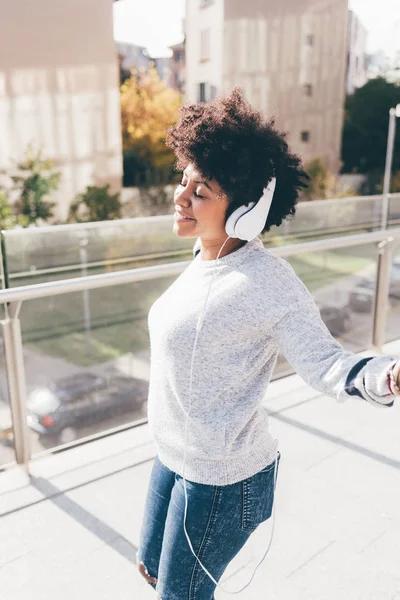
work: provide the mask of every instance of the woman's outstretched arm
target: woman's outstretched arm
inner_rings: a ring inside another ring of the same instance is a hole
[[[272,335],[288,361],[302,378],[315,389],[342,401],[350,397],[361,398],[377,406],[391,407],[397,392],[390,380],[390,372],[398,366],[398,357],[385,355],[362,358],[351,352],[344,349],[331,335],[321,318],[319,310],[308,290],[304,286],[296,302],[273,328]]]

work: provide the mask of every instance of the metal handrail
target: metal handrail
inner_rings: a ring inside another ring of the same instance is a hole
[[[4,290],[0,290],[0,304],[15,302],[21,302],[27,300],[106,287],[125,284],[178,275],[189,265],[191,261],[181,261],[174,263],[138,268],[82,277],[17,287]],[[284,257],[311,252],[316,252],[360,245],[374,242],[378,243],[389,238],[400,238],[400,228],[394,228],[389,230],[384,230],[322,240],[307,242],[285,246],[271,248],[267,250],[277,256]]]
[[[157,221],[162,222],[167,222],[173,219],[173,214],[169,215],[160,215],[149,217],[126,217],[119,219],[103,221],[95,221],[79,223],[65,223],[53,225],[45,225],[20,228],[19,227],[7,230],[5,230],[7,237],[18,237],[33,234],[55,233],[70,230],[75,231],[91,229],[108,228],[118,227],[121,223],[126,224],[132,223],[146,225],[150,218],[153,223]]]
[[[35,234],[54,233],[71,230],[75,231],[91,229],[108,228],[118,227],[121,223],[126,224],[132,223],[145,225],[150,222],[170,222],[173,218],[172,212],[171,214],[153,216],[131,217],[126,217],[116,220],[100,221],[77,223],[65,223],[53,225],[42,225],[38,227],[34,226],[25,228],[16,228],[4,231],[8,237],[17,237]],[[322,200],[314,200],[312,204],[314,208],[324,207],[337,203],[339,205],[347,202],[358,203],[369,201],[379,201],[383,199],[383,194],[371,194],[366,196],[353,196],[345,198],[333,198]],[[400,197],[400,193],[390,193],[390,198],[396,199]]]
[[[0,304],[6,305],[6,318],[1,321],[2,326],[11,412],[14,436],[14,445],[17,462],[27,464],[30,459],[30,440],[27,422],[26,395],[26,385],[23,352],[23,345],[19,315],[22,302],[34,299],[155,279],[179,275],[192,261],[182,261],[175,263],[146,267],[38,284],[8,289],[0,290]],[[391,258],[394,241],[400,239],[400,227],[387,230],[381,230],[373,232],[301,243],[293,245],[271,248],[268,251],[277,256],[286,257],[306,253],[312,253],[378,242],[378,274],[375,293],[373,331],[373,344],[378,351],[383,343],[388,303]]]

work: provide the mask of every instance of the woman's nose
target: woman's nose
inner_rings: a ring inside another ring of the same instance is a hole
[[[186,205],[190,204],[190,197],[186,189],[187,188],[177,188],[177,189],[174,195],[174,200],[175,204],[182,205]]]

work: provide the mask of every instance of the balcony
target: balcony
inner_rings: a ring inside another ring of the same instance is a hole
[[[31,317],[23,322],[24,310],[31,305],[42,308],[60,299],[69,299],[71,310],[76,309],[76,297],[85,308],[85,292],[92,294],[99,306],[100,292],[114,294],[128,285],[137,299],[162,286],[186,267],[186,261],[161,264],[156,250],[154,265],[127,270],[24,285],[0,291],[0,301],[7,309],[2,322],[9,404],[1,403],[0,426],[10,412],[10,428],[4,427],[0,448],[8,463],[0,475],[0,555],[1,559],[0,584],[2,600],[57,598],[138,599],[155,598],[154,592],[134,569],[145,497],[155,449],[147,427],[144,407],[123,415],[114,415],[111,429],[95,423],[71,440],[55,447],[40,445],[40,437],[28,419],[33,417],[25,400],[36,371],[45,364],[33,361],[26,340],[26,328],[38,320],[38,308],[27,311]],[[340,405],[309,388],[297,375],[293,375],[283,356],[265,397],[272,433],[279,439],[282,458],[276,501],[276,527],[271,551],[241,598],[269,597],[275,600],[385,599],[395,599],[400,590],[397,549],[400,531],[400,493],[399,402],[390,412],[377,410],[356,399]],[[274,247],[270,251],[287,258],[312,291],[325,317],[328,326],[344,346],[354,351],[400,354],[400,316],[396,269],[400,239],[400,228],[389,229]],[[98,402],[103,376],[109,389],[116,371],[131,379],[137,396],[148,375],[145,351],[139,350],[127,358],[126,354],[106,363],[84,365],[78,372],[95,374],[91,384],[101,386],[92,393]],[[268,544],[271,525],[269,521],[261,526],[228,568],[222,579],[223,587],[233,591],[245,586]],[[46,356],[49,380],[64,363],[50,358],[52,345]],[[334,332],[340,318],[350,312],[350,323],[341,331]],[[224,595],[217,590],[216,599]]]

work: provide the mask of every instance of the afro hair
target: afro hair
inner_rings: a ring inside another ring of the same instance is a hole
[[[228,197],[229,203],[226,215],[226,219],[240,206],[259,201],[264,189],[275,175],[277,182],[272,204],[262,233],[268,232],[271,226],[279,226],[286,217],[294,215],[300,189],[306,187],[308,177],[303,169],[300,157],[291,152],[285,139],[286,135],[275,128],[273,119],[265,119],[262,114],[251,107],[240,88],[234,88],[230,95],[218,97],[209,103],[186,104],[180,107],[178,123],[167,131],[167,145],[173,149],[176,157],[176,168],[183,171],[189,163],[193,164],[205,178],[216,181]]]

